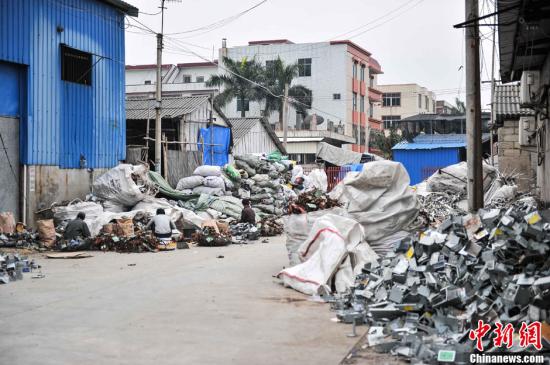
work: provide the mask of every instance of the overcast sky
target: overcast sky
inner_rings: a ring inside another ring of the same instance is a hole
[[[463,65],[464,49],[463,31],[454,29],[452,25],[464,21],[464,0],[458,0],[300,0],[269,0],[250,12],[222,27],[209,31],[194,32],[170,36],[180,38],[185,47],[209,59],[216,58],[223,37],[227,38],[228,46],[245,45],[251,40],[279,39],[284,38],[296,43],[325,41],[335,39],[349,39],[371,52],[380,63],[385,74],[379,76],[379,83],[417,83],[436,92],[438,99],[445,99],[454,103],[454,97],[464,98],[464,70],[459,68]],[[262,0],[185,0],[166,2],[165,33],[183,32],[207,25],[236,14],[256,4]],[[144,30],[128,27],[126,42],[126,64],[156,63],[156,41],[154,36],[145,34]],[[162,63],[175,63],[201,61],[199,57],[174,49],[173,41],[164,54]],[[158,13],[160,0],[126,0],[144,12]],[[484,43],[486,69],[483,73],[483,80],[489,80],[491,61],[491,42],[488,38]],[[137,19],[156,31],[160,30],[160,17],[141,14]],[[482,103],[484,108],[489,101],[488,85],[484,84]],[[488,6],[488,0],[480,0],[480,6]],[[368,24],[350,34],[342,34]],[[488,29],[482,29],[488,34]]]

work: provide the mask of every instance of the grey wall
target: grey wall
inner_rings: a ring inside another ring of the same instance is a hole
[[[19,212],[20,204],[19,183],[20,179],[19,150],[19,119],[0,117],[0,208],[0,212],[4,212],[8,211],[13,213],[16,220],[20,220]]]

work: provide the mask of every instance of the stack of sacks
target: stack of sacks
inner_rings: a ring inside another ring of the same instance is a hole
[[[232,189],[233,185],[229,179],[222,175],[222,169],[218,166],[203,165],[196,168],[191,176],[180,179],[177,185],[176,189],[188,194],[205,194],[217,196],[223,196],[227,195],[226,190],[227,186]]]
[[[290,198],[293,193],[283,187],[289,181],[287,174],[291,164],[289,160],[273,161],[254,155],[241,155],[235,157],[235,165],[239,170],[241,178],[239,183],[240,187],[237,191],[237,197],[250,199],[253,208],[258,216],[261,218],[272,215],[280,216],[284,214],[284,210]]]

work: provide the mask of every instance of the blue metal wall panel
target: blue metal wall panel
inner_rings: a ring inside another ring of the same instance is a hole
[[[87,0],[0,0],[0,60],[28,65],[27,74],[26,116],[22,120],[22,135],[21,157],[23,163],[30,164],[56,165],[66,168],[79,168],[81,153],[86,158],[88,168],[112,167],[125,157],[124,55],[124,13],[99,1]],[[98,61],[92,71],[92,86],[72,84],[61,81],[61,63],[60,43],[93,54],[93,62]],[[64,27],[62,32],[57,31],[58,26]]]
[[[460,157],[459,148],[440,148],[442,149],[419,150],[393,150],[393,159],[403,164],[409,174],[412,185],[418,184],[431,175],[431,173],[440,168],[460,162]]]
[[[10,63],[0,62],[0,116],[13,117],[19,117],[21,109],[21,93],[24,86],[22,83],[22,68]]]

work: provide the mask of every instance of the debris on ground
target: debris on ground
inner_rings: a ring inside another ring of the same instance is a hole
[[[445,352],[453,356],[455,363],[467,363],[475,342],[469,339],[470,330],[475,329],[480,320],[490,324],[500,322],[504,326],[510,323],[518,331],[522,322],[530,323],[550,319],[550,225],[547,211],[539,212],[528,198],[506,209],[482,209],[476,214],[450,216],[437,227],[395,242],[394,250],[389,254],[363,266],[360,274],[356,276],[355,283],[347,293],[328,298],[339,319],[343,322],[370,325],[366,343],[376,351],[403,357],[414,363],[436,364],[439,355]],[[498,351],[489,336],[482,341],[486,352]],[[530,346],[524,351],[534,351]]]
[[[232,239],[231,232],[228,225],[222,222],[210,220],[203,223],[203,226],[201,230],[197,230],[192,236],[192,240],[200,246],[213,247],[226,246],[232,244]]]
[[[260,231],[258,230],[257,226],[249,223],[235,223],[231,225],[231,234],[235,243],[248,243],[248,241],[257,241],[260,235]]]
[[[264,218],[259,222],[260,226],[260,235],[263,237],[270,237],[279,235],[284,232],[284,224],[281,219],[269,218]]]
[[[24,276],[23,273],[33,273],[42,275],[40,270],[41,266],[35,263],[34,259],[29,260],[28,256],[24,256],[17,253],[13,253],[9,254],[0,252],[0,284],[7,284],[11,281],[23,280]]]
[[[87,252],[59,252],[55,253],[54,252],[46,254],[46,257],[50,259],[79,259],[92,257],[94,256]]]
[[[332,198],[320,189],[314,189],[300,194],[289,206],[288,210],[289,214],[299,214],[338,207],[342,205],[338,200]]]

